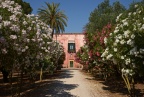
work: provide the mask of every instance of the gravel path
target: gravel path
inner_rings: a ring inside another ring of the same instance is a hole
[[[80,70],[76,70],[64,69],[58,73],[58,76],[56,76],[53,78],[43,80],[43,82],[39,83],[38,81],[36,84],[37,88],[34,89],[29,91],[22,96],[23,97],[128,97],[124,95],[112,92],[110,92],[106,89],[109,88],[103,84],[99,81],[94,80],[94,78],[89,75],[90,74],[85,73]]]
[[[80,70],[68,70],[67,72],[67,76],[65,76],[65,78],[59,80],[64,82],[64,84],[70,84],[68,85],[74,84],[78,86],[73,89],[69,90],[64,90],[67,92],[68,92],[74,96],[79,97],[109,97],[107,93],[104,93],[106,92],[102,89],[102,85],[98,83],[96,84],[97,83],[93,83],[93,81],[91,81],[93,78],[83,74],[84,73],[80,72]],[[71,75],[71,77],[68,76]]]

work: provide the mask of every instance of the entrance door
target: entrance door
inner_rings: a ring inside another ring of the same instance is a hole
[[[70,61],[70,66],[72,69],[73,65],[73,61]]]

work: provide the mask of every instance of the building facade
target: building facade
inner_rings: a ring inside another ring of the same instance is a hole
[[[55,39],[53,40],[57,40],[60,44],[61,43],[64,48],[65,56],[66,54],[65,60],[63,66],[65,68],[82,68],[82,65],[76,62],[75,59],[76,52],[80,49],[81,46],[83,46],[85,41],[84,40],[84,34],[82,33],[64,33],[60,34],[55,35],[57,34],[55,34],[53,38]]]

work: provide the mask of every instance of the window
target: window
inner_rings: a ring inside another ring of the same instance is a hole
[[[71,53],[75,53],[75,43],[68,43],[68,52]]]
[[[74,46],[72,45],[70,45],[70,50],[73,50],[74,48]]]

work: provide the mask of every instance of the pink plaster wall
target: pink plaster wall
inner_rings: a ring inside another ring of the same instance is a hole
[[[57,41],[61,43],[63,45],[66,56],[63,66],[65,68],[70,68],[70,63],[69,65],[70,61],[70,60],[74,61],[74,65],[73,68],[78,68],[82,67],[81,64],[80,64],[76,62],[75,61],[75,53],[68,53],[68,42],[69,40],[73,40],[75,42],[76,52],[80,49],[80,47],[84,45],[84,34],[82,33],[65,33],[57,35]],[[56,35],[54,35],[53,39],[56,40]]]

